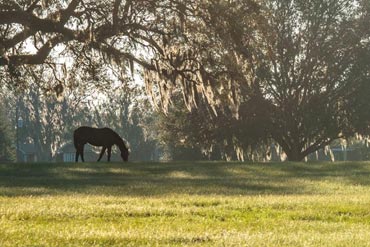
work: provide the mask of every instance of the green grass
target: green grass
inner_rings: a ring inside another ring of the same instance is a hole
[[[0,246],[266,246],[370,246],[370,163],[271,163],[263,164],[204,162],[178,162],[176,163],[125,163],[47,164],[0,164]]]

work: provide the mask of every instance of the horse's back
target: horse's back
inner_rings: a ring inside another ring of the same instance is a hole
[[[78,128],[74,131],[74,136],[77,137],[83,136],[87,135],[92,132],[94,128],[86,126],[82,126]]]
[[[113,139],[116,134],[112,129],[108,128],[96,128],[85,126],[81,126],[74,131],[74,140],[75,146],[78,144],[82,144],[89,143],[96,146],[101,146],[112,145]]]

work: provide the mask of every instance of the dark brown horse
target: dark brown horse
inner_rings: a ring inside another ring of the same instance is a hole
[[[95,128],[83,126],[78,128],[74,131],[74,145],[76,149],[76,154],[75,161],[78,162],[79,154],[84,163],[84,157],[83,153],[84,145],[88,143],[94,146],[103,146],[98,160],[99,162],[107,149],[108,151],[108,161],[110,161],[111,154],[111,150],[113,145],[117,145],[121,152],[121,156],[124,161],[128,161],[129,150],[128,143],[121,138],[116,132],[109,128]]]

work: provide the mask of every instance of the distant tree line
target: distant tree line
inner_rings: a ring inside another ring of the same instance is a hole
[[[59,99],[54,95],[46,96],[44,92],[33,83],[20,97],[18,94],[8,91],[1,93],[3,103],[0,109],[0,161],[15,161],[17,144],[33,144],[37,161],[52,161],[56,160],[58,153],[64,145],[73,144],[73,131],[79,126],[112,127],[123,137],[129,141],[133,151],[130,158],[134,160],[150,160],[155,158],[156,147],[149,125],[152,111],[143,111],[141,104],[146,104],[147,101],[137,99],[138,90],[124,85],[124,93],[119,86],[108,94],[101,93],[94,95],[102,98],[98,102],[90,96],[93,92],[83,95],[65,92],[65,97]],[[18,118],[22,118],[22,126],[17,126]],[[19,133],[16,135],[17,127]]]
[[[11,128],[11,122],[7,117],[7,116],[4,103],[0,103],[0,162],[7,162],[14,161],[15,159],[14,138],[13,134],[14,134],[13,130]]]

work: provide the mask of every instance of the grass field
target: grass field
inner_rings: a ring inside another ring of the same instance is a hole
[[[370,246],[370,163],[273,163],[258,164],[210,162],[179,162],[175,163],[137,163],[33,164],[0,164],[0,246],[267,246]]]

